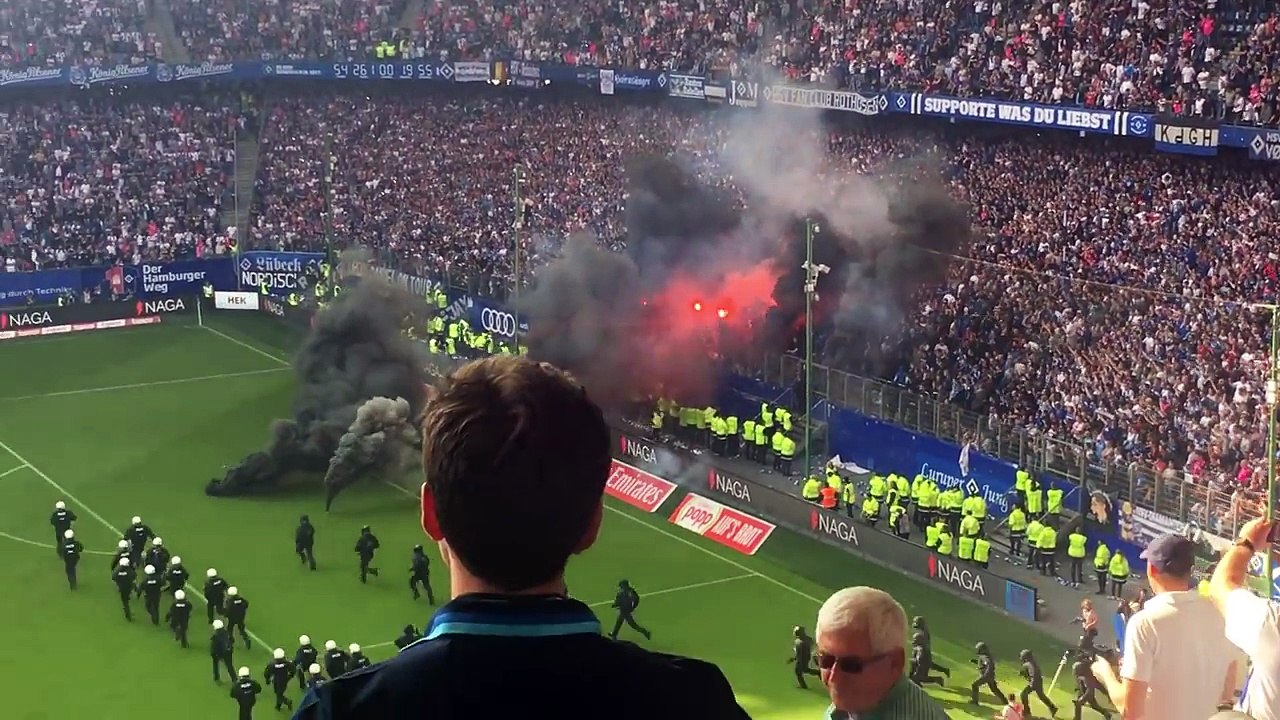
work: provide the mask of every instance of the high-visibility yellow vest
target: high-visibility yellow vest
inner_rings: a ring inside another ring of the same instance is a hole
[[[1081,559],[1085,558],[1087,554],[1086,544],[1087,542],[1087,537],[1077,531],[1071,533],[1068,537],[1068,546],[1067,553],[1069,557]]]
[[[989,561],[990,546],[990,542],[984,538],[977,538],[975,544],[973,558],[976,562],[985,563]]]
[[[1126,557],[1120,552],[1116,552],[1111,558],[1109,565],[1109,573],[1112,578],[1118,581],[1124,581],[1128,579],[1130,572]]]
[[[1110,552],[1105,543],[1100,543],[1095,552],[1094,561],[1095,569],[1106,572],[1108,570],[1110,561]]]
[[[962,560],[973,560],[974,539],[970,537],[961,536],[958,542],[958,557]]]

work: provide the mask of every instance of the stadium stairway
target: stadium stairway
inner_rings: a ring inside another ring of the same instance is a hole
[[[190,54],[184,43],[179,39],[168,0],[155,0],[151,3],[152,8],[144,28],[147,32],[155,34],[162,42],[162,60],[169,63],[191,63]]]
[[[259,143],[256,134],[249,132],[242,132],[237,138],[235,147],[236,162],[232,201],[223,207],[221,217],[222,227],[236,227],[236,239],[242,246],[248,236],[248,230],[259,160]]]

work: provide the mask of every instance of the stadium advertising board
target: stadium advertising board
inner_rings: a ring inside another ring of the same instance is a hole
[[[1149,114],[1064,106],[1051,106],[972,98],[959,98],[918,93],[890,93],[889,112],[950,118],[954,120],[967,120],[1077,131],[1093,134],[1151,137],[1153,120]]]
[[[773,524],[694,493],[689,493],[675,509],[669,519],[674,524],[746,555],[754,555],[777,527]]]
[[[130,295],[149,298],[196,294],[207,280],[217,289],[234,289],[236,285],[233,260],[228,257],[206,260],[191,260],[162,263],[146,263],[136,266],[92,267],[17,273],[0,273],[0,306],[26,305],[29,297],[36,304],[52,303],[58,296],[74,294],[78,297],[85,290],[108,297]]]
[[[888,104],[888,99],[884,94],[864,95],[860,93],[783,85],[771,85],[764,88],[765,99],[771,104],[807,108],[811,108],[850,112],[867,116],[877,115],[886,111]]]
[[[729,84],[729,105],[737,107],[757,107],[760,93],[758,82],[744,80],[731,80]]]
[[[1219,121],[1212,118],[1202,118],[1161,115],[1156,118],[1153,136],[1155,149],[1164,152],[1209,156],[1217,155],[1220,137]]]
[[[196,300],[190,297],[172,297],[143,300],[115,302],[106,301],[86,304],[73,304],[61,307],[33,307],[0,311],[0,339],[4,339],[123,327],[158,323],[164,315],[194,313]]]
[[[255,311],[259,309],[259,294],[252,292],[216,291],[214,294],[215,308],[225,310],[248,310]]]
[[[452,319],[465,318],[473,329],[479,328],[500,338],[509,339],[514,337],[517,319],[515,313],[502,304],[463,293],[454,297],[447,311],[448,316]],[[528,319],[519,318],[520,333],[527,333],[529,329]]]
[[[209,261],[199,260],[179,261],[164,263],[144,263],[139,266],[126,266],[123,271],[124,288],[133,294],[145,298],[197,294],[207,281],[216,288],[234,287],[234,279],[227,277],[226,270],[232,262],[230,258]]]
[[[488,82],[490,78],[490,65],[486,62],[472,62],[456,62],[453,64],[454,72],[454,82],[463,83]]]
[[[672,97],[699,100],[705,100],[704,84],[706,80],[700,76],[673,74],[668,74],[668,95]]]
[[[314,272],[326,256],[321,253],[283,252],[265,251],[253,251],[241,254],[238,261],[239,282],[246,288],[258,289],[264,285],[270,294],[283,295],[307,289],[306,275],[309,269]]]
[[[609,478],[605,490],[608,495],[649,513],[656,512],[676,490],[677,485],[650,473],[616,459],[612,461]]]
[[[1273,131],[1259,132],[1253,134],[1248,143],[1249,158],[1257,160],[1280,161],[1280,132]]]

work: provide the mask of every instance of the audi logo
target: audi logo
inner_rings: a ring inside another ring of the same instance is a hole
[[[482,309],[481,321],[482,328],[487,332],[505,336],[514,336],[516,328],[516,319],[511,313],[503,312],[488,308]]]

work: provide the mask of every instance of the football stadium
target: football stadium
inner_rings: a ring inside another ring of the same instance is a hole
[[[588,607],[610,642],[718,666],[744,714],[754,718],[1170,717],[1275,719],[1280,571],[1275,561],[1277,359],[1280,355],[1279,13],[1265,2],[1065,3],[593,2],[0,0],[0,374],[0,602],[10,609],[4,718],[384,717],[338,706],[470,636],[508,636],[440,609],[458,598],[520,595],[450,587],[472,570],[432,539],[444,513],[423,467],[434,404],[462,372],[495,357],[565,370],[603,415],[612,448],[598,540],[569,560],[562,586],[539,601]],[[828,609],[849,588],[877,588],[902,607],[904,630],[881,631]],[[1202,611],[1171,651],[1150,641],[1168,602]],[[497,505],[477,529],[514,558],[526,551]],[[564,691],[631,705],[612,682]],[[401,715],[465,705],[461,686]],[[1226,607],[1271,613],[1242,635]],[[541,486],[511,476],[502,494],[531,501]],[[514,649],[541,630],[510,631]],[[501,698],[506,674],[485,678]]]

